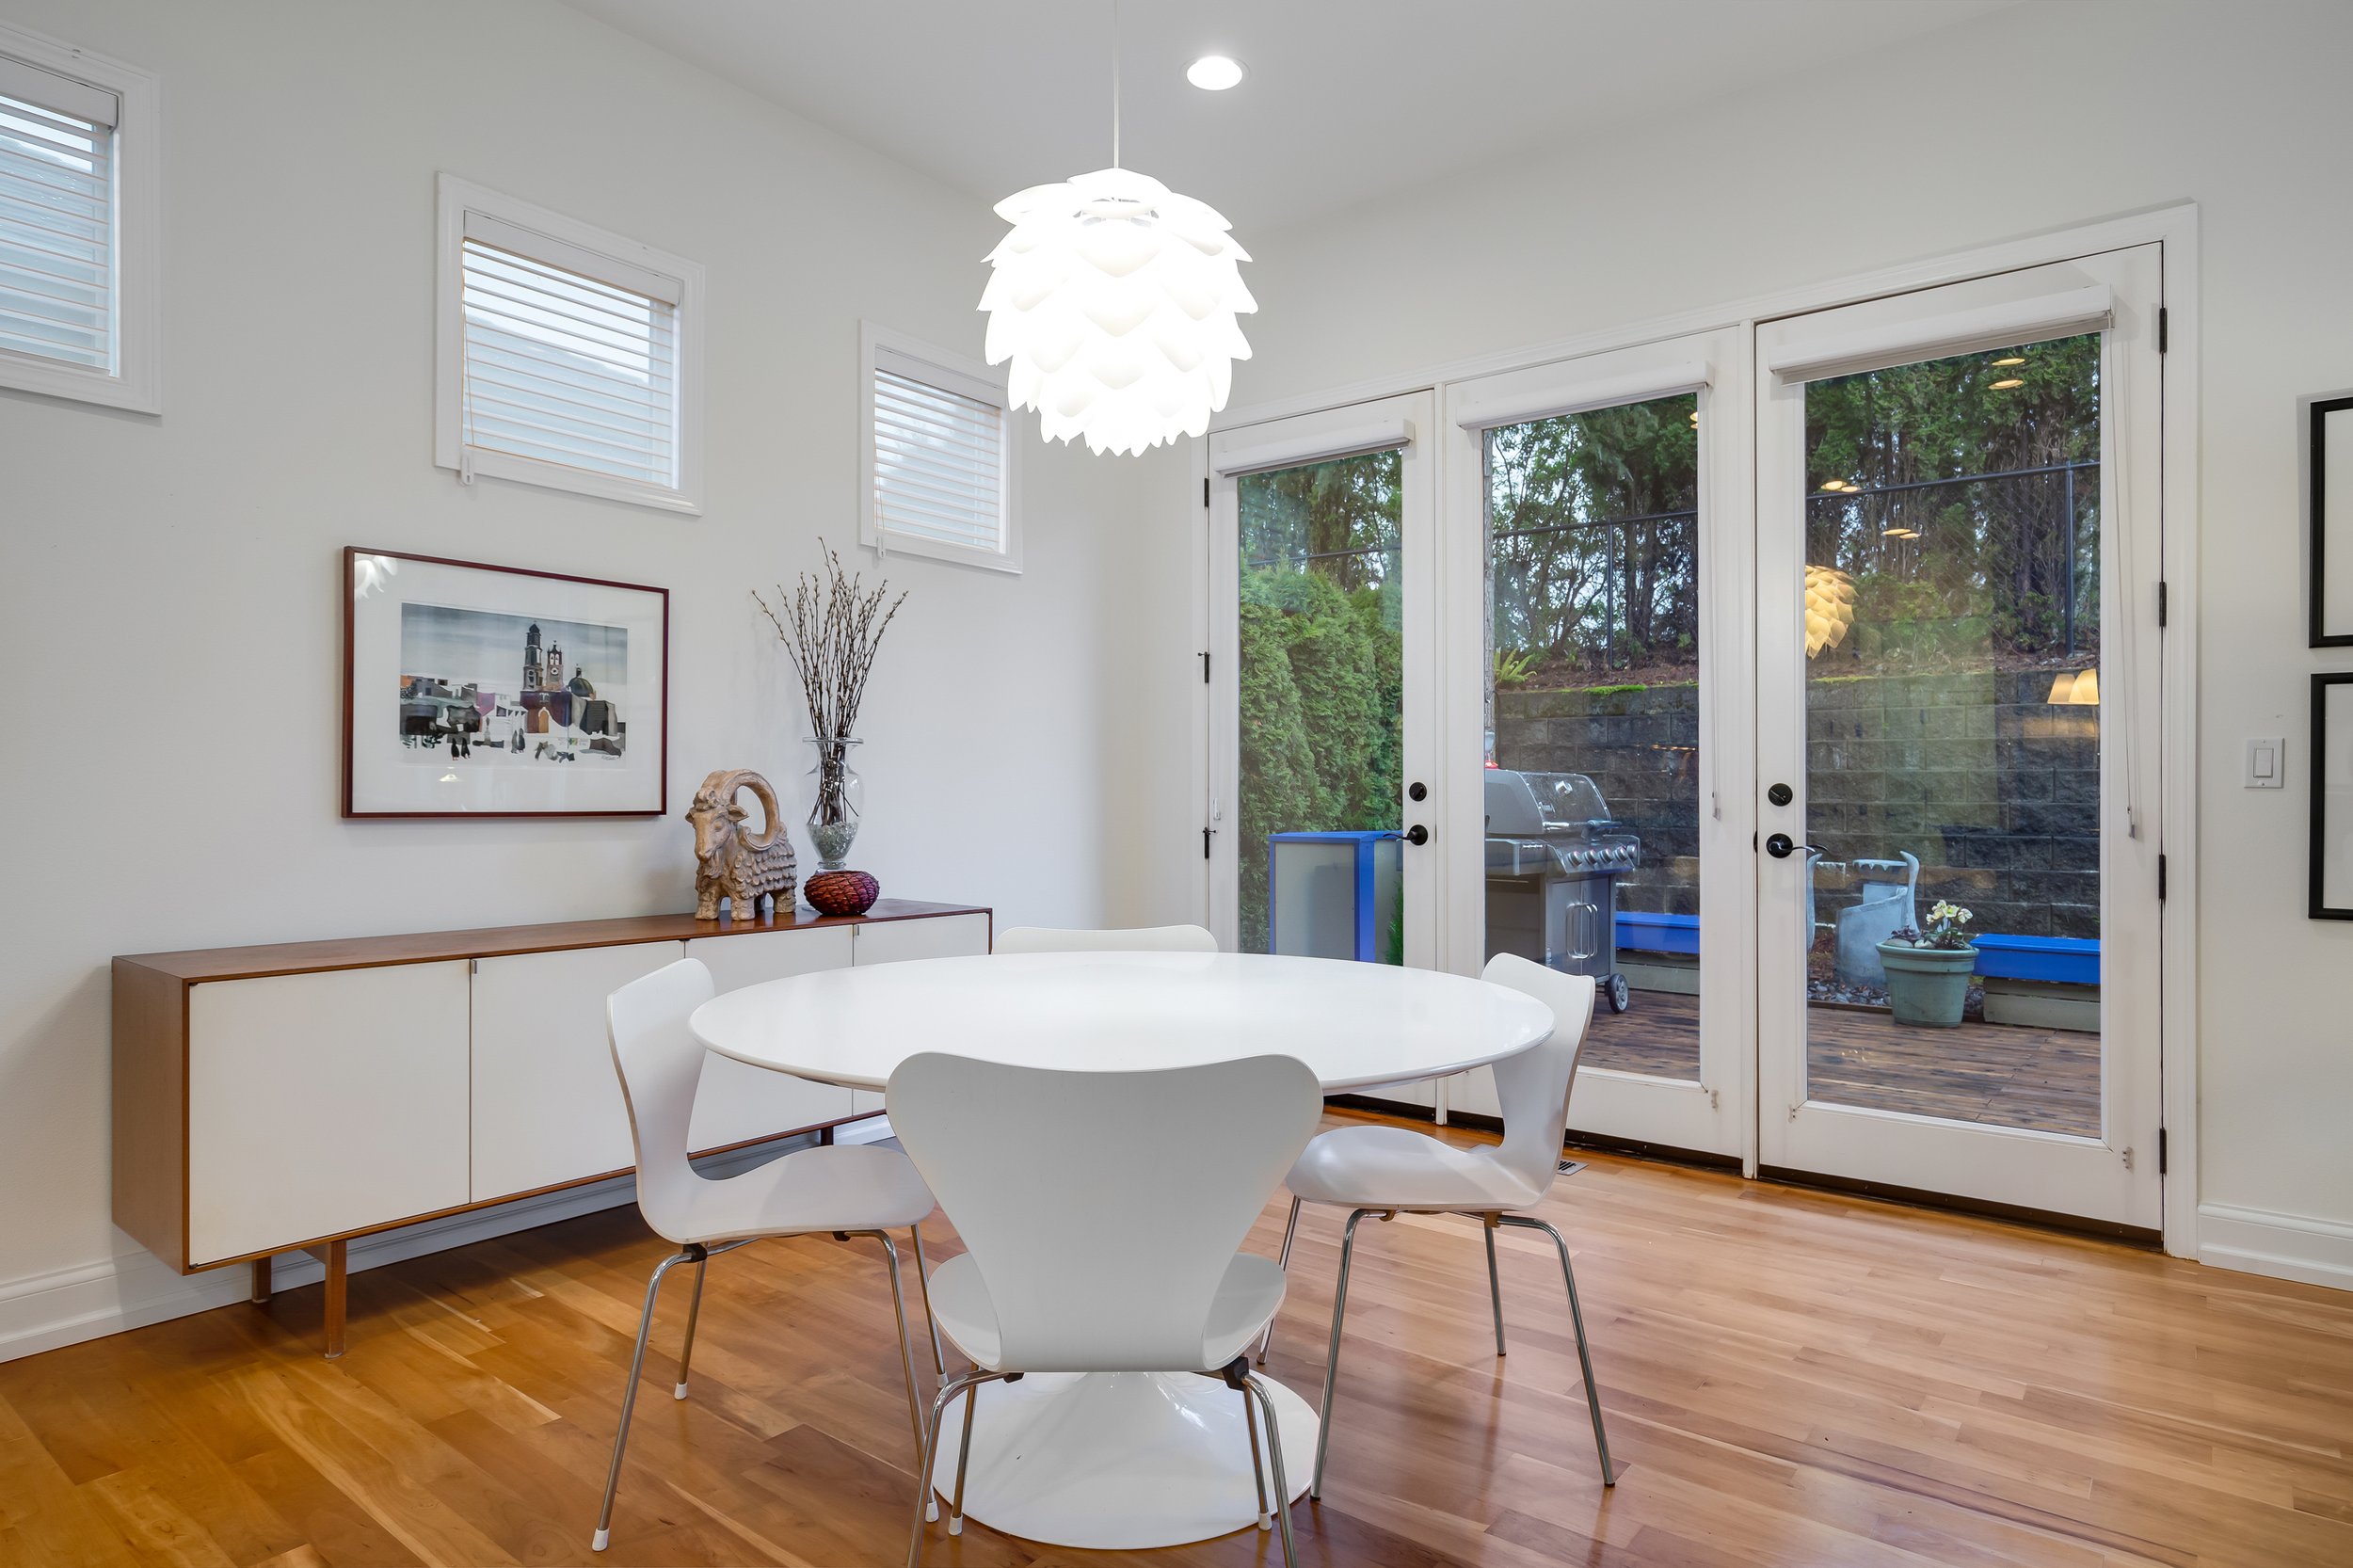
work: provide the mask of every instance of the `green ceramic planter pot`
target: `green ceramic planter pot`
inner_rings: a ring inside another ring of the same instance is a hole
[[[1918,948],[1901,942],[1881,942],[1876,947],[1886,971],[1892,1011],[1897,1022],[1931,1027],[1956,1027],[1961,1022],[1969,984],[1977,956],[1976,949],[1944,950]]]

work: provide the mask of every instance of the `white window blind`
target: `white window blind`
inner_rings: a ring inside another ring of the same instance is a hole
[[[902,368],[877,363],[873,373],[873,472],[872,477],[875,526],[883,535],[995,554],[1006,552],[1004,413],[1002,404],[942,386]]]
[[[675,282],[617,263],[594,269],[621,279],[616,281],[475,237],[472,220],[461,248],[463,331],[462,440],[467,446],[669,488],[679,486],[678,295]],[[568,263],[595,261],[552,241],[540,250],[565,252]]]
[[[119,114],[116,95],[12,59],[0,57],[0,349],[111,373],[117,361],[118,308],[114,126]]]

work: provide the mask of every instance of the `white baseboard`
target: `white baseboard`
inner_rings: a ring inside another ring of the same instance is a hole
[[[183,1276],[142,1249],[134,1249],[112,1257],[0,1283],[0,1362],[244,1301],[249,1296],[250,1271],[239,1264]],[[353,1274],[390,1263],[634,1202],[634,1176],[625,1176],[356,1239],[348,1245],[347,1267]],[[698,1160],[696,1169],[717,1176],[747,1170],[808,1144],[808,1139],[762,1144]],[[325,1271],[317,1260],[300,1252],[279,1255],[273,1269],[273,1288],[285,1291],[319,1282]],[[863,1143],[888,1136],[888,1122],[879,1116],[840,1128],[840,1141]]]
[[[2353,1224],[2209,1203],[2199,1208],[2199,1259],[2206,1264],[2353,1291]]]

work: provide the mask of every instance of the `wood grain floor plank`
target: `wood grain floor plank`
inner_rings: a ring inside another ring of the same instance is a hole
[[[1605,1156],[1557,1189],[1546,1213],[1571,1238],[1621,1483],[1601,1487],[1556,1256],[1543,1238],[1505,1235],[1499,1247],[1510,1354],[1494,1356],[1479,1228],[1445,1216],[1361,1225],[1326,1497],[1296,1511],[1303,1562],[1337,1568],[2331,1568],[2353,1564],[2353,1296],[2204,1269],[2117,1244]],[[330,1365],[314,1355],[318,1291],[300,1290],[0,1366],[0,1563],[11,1568],[584,1563],[648,1272],[668,1249],[618,1209],[355,1275],[348,1355]],[[669,1399],[690,1279],[664,1289],[616,1515],[614,1567],[895,1562],[913,1496],[913,1455],[885,1273],[872,1241],[764,1241],[712,1263],[688,1401]],[[953,1541],[934,1526],[924,1560],[962,1568],[1276,1568],[1274,1537],[1253,1530],[1158,1554],[1075,1553],[1006,1539],[975,1523]],[[1341,1216],[1307,1211],[1268,1370],[1313,1402],[1320,1395]],[[1250,1245],[1270,1255],[1281,1240],[1281,1201],[1255,1224]],[[924,1237],[935,1265],[959,1248],[937,1216]]]

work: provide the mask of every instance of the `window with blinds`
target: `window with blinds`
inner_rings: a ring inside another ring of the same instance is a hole
[[[1004,393],[987,382],[881,347],[871,363],[872,530],[883,547],[1001,564],[1010,552],[1008,461]]]
[[[467,236],[462,243],[463,374],[462,437],[465,445],[667,488],[677,483],[677,301]]]
[[[0,350],[110,374],[117,363],[119,329],[114,128],[120,112],[117,94],[0,56]]]

